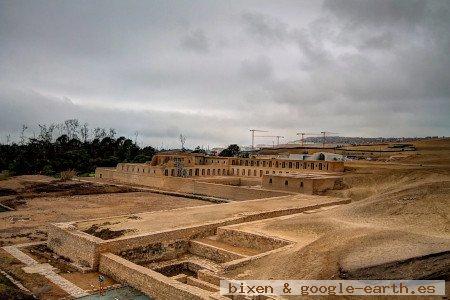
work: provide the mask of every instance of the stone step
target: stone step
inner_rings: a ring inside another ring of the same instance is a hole
[[[171,277],[171,278],[182,283],[186,283],[187,279],[188,276],[185,274],[180,274],[176,275]]]
[[[239,249],[235,248],[230,245],[219,243],[216,241],[205,239],[199,239],[190,241],[189,252],[195,255],[206,258],[213,261],[220,263],[228,262],[230,261],[247,257],[246,255],[239,253]]]
[[[208,282],[219,287],[221,278],[209,270],[205,269],[204,269],[197,271],[197,278],[203,281]]]
[[[194,277],[188,276],[186,282],[186,284],[193,286],[212,292],[217,292],[220,290],[219,286],[204,281]]]

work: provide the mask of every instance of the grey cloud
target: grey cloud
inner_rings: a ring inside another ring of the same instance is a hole
[[[287,39],[289,35],[288,30],[288,26],[284,23],[273,17],[269,15],[253,12],[247,12],[242,15],[242,20],[244,24],[246,29],[251,36],[260,42],[266,45],[270,45],[274,43],[282,43]]]
[[[352,26],[364,26],[368,25],[373,26],[394,26],[398,25],[412,27],[416,24],[422,21],[425,16],[427,8],[427,1],[419,0],[333,0],[325,0],[323,7],[346,21]]]
[[[241,72],[245,77],[257,82],[261,83],[261,82],[272,78],[273,74],[273,68],[271,63],[269,59],[265,56],[261,56],[253,60],[248,59],[241,62]]]
[[[140,138],[143,142],[159,146],[162,140],[166,146],[176,147],[178,137],[181,132],[189,137],[188,145],[193,146],[206,143],[223,144],[231,137],[207,125],[216,122],[233,126],[233,119],[210,115],[188,112],[169,112],[145,109],[140,110],[120,109],[115,109],[107,107],[94,107],[76,104],[68,98],[62,98],[45,95],[32,91],[3,89],[0,93],[0,140],[4,140],[4,136],[11,134],[17,137],[19,128],[25,123],[29,128],[29,137],[33,131],[37,132],[37,124],[43,124],[58,123],[71,118],[78,118],[82,123],[87,122],[92,128],[98,126],[117,129],[119,134],[132,137],[136,131],[139,132]],[[198,128],[198,130],[191,130],[191,128]]]
[[[203,31],[199,29],[196,30],[191,32],[186,36],[182,39],[181,44],[182,47],[189,50],[199,53],[205,53],[209,51],[209,41]]]
[[[0,1],[0,130],[0,134],[17,130],[24,121],[29,124],[55,122],[75,117],[94,126],[115,127],[123,134],[131,135],[138,129],[144,141],[158,145],[163,139],[177,147],[178,131],[182,131],[193,144],[207,144],[248,143],[248,127],[260,127],[286,135],[297,130],[333,130],[350,135],[399,135],[450,134],[450,55],[450,5],[448,1],[329,0],[321,1],[286,1],[281,4],[263,0],[239,2],[201,1],[57,1],[42,1]]]
[[[385,32],[366,38],[361,42],[360,48],[365,49],[389,49],[393,47],[394,43],[394,38],[392,33],[388,32]]]

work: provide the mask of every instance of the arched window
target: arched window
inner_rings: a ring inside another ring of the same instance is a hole
[[[285,186],[288,186],[288,180],[285,180]]]
[[[269,184],[272,184],[272,178],[269,179]]]

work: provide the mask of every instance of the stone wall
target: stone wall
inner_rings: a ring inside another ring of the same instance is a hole
[[[165,276],[159,273],[133,263],[116,255],[109,253],[101,254],[99,268],[100,272],[110,277],[119,282],[125,282],[131,286],[141,291],[145,294],[153,298],[164,300],[193,300],[210,299],[210,293],[202,289],[187,285]]]
[[[276,175],[264,175],[262,181],[262,186],[267,189],[272,189],[282,191],[287,191],[308,194],[320,194],[325,191],[329,189],[333,189],[337,181],[342,181],[342,177],[332,176],[299,176],[280,175],[274,174]]]
[[[70,225],[65,226],[60,224],[52,224],[48,226],[48,237],[47,246],[56,253],[71,260],[74,264],[82,267],[93,268],[95,269],[98,264],[99,244],[103,241],[100,239],[77,230],[70,230]]]
[[[96,168],[96,178],[112,179],[127,183],[152,187],[185,193],[202,195],[239,201],[288,195],[292,194],[284,191],[274,191],[255,188],[244,187],[205,182],[190,178],[170,177],[158,177],[145,174],[139,174],[123,172],[115,170],[102,168]]]
[[[319,180],[313,181],[313,186],[314,194],[319,194],[327,190],[334,189],[337,182],[343,181],[342,180],[342,178],[324,178]]]

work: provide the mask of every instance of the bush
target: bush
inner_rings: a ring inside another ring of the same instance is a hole
[[[61,181],[66,181],[70,180],[77,175],[76,171],[74,170],[65,170],[67,171],[63,171],[60,173],[60,177]]]
[[[9,178],[10,177],[10,173],[9,170],[3,170],[0,174],[0,180],[5,180]]]
[[[48,176],[51,176],[55,174],[55,173],[51,165],[45,165],[42,170],[42,173]]]

